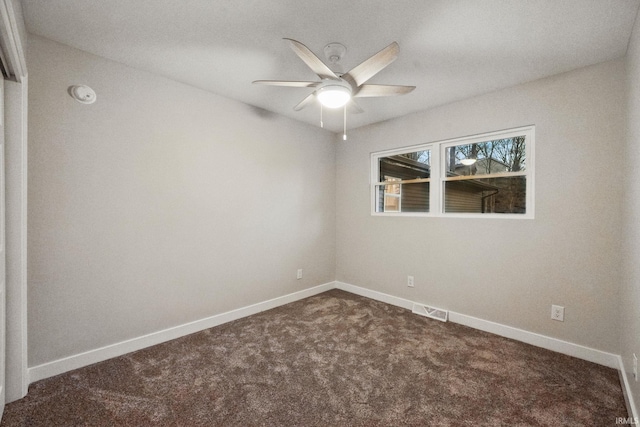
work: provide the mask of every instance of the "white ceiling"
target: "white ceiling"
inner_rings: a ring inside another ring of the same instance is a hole
[[[320,113],[316,104],[296,113],[292,108],[313,90],[308,88],[289,88],[251,85],[257,79],[318,80],[282,38],[293,38],[303,43],[324,60],[323,47],[330,42],[341,42],[349,50],[342,61],[345,71],[350,69],[395,40],[401,45],[399,58],[367,83],[413,85],[418,88],[408,95],[384,98],[362,98],[358,100],[365,113],[348,115],[348,127],[353,128],[385,120],[494,90],[624,56],[637,13],[640,0],[368,0],[335,1],[270,0],[22,0],[28,32],[140,69],[148,71],[311,124],[319,125]],[[325,111],[325,127],[337,132],[342,130],[342,111]]]

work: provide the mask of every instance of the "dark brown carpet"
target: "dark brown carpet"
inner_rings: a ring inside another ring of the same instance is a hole
[[[458,325],[424,318],[399,308],[337,290],[332,291],[140,351],[34,383],[24,399],[7,405],[1,426],[258,426],[367,426],[422,425],[455,426],[464,425],[598,426],[615,425],[615,418],[627,416],[618,374],[615,370]]]

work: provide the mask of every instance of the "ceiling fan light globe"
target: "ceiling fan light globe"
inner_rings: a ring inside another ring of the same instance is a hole
[[[351,97],[351,93],[348,88],[338,85],[328,85],[318,90],[317,95],[319,102],[324,106],[328,108],[338,108],[343,106],[349,101]]]
[[[470,166],[476,163],[477,159],[473,158],[465,158],[460,161],[463,165],[468,166]]]

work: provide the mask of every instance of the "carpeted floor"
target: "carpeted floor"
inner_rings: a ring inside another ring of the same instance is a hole
[[[615,370],[458,325],[428,319],[399,308],[337,290],[332,291],[166,343],[34,383],[25,398],[7,405],[1,426],[370,426],[457,426],[461,425],[574,426],[615,426],[616,417],[627,417],[618,374]]]

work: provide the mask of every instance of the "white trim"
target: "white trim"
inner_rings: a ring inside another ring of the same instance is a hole
[[[342,282],[336,281],[335,284],[335,288],[358,295],[403,308],[411,311],[413,307],[414,302],[409,300],[397,297],[387,294],[361,287]]]
[[[622,389],[625,400],[627,407],[630,412],[629,416],[636,420],[640,419],[635,403],[631,387],[628,376],[627,376],[623,360],[621,356],[617,356],[618,361],[618,365],[617,367],[620,373]]]
[[[213,327],[290,303],[328,291],[335,287],[333,281],[321,285],[230,311],[192,322],[103,347],[42,364],[28,369],[28,374],[30,383],[122,355]]]
[[[508,338],[595,363],[616,369],[619,368],[618,356],[614,354],[557,339],[516,328],[458,313],[449,311],[449,321]],[[336,282],[336,288],[410,310],[412,309],[414,302],[412,301],[341,282]],[[417,304],[423,303],[415,302]]]
[[[422,304],[410,300],[342,282],[335,281],[265,301],[164,330],[110,345],[29,368],[28,373],[29,383],[33,382],[119,356],[206,329],[277,307],[334,289],[338,289],[412,311],[413,304]],[[569,342],[462,314],[449,311],[449,321],[543,348],[616,369],[623,369],[620,356]],[[623,376],[626,395],[631,396],[630,388],[625,375]],[[631,407],[635,417],[637,413],[632,398],[630,397]]]
[[[24,76],[22,82],[22,137],[21,146],[22,150],[21,163],[21,185],[20,189],[21,195],[21,213],[19,230],[21,234],[20,268],[21,272],[20,293],[20,318],[19,322],[21,333],[21,367],[20,374],[22,382],[22,394],[23,398],[27,394],[29,385],[28,366],[28,315],[27,292],[28,286],[27,275],[28,253],[27,249],[28,213],[28,76]]]
[[[449,321],[501,336],[574,357],[612,368],[617,369],[618,367],[617,355],[588,347],[554,338],[532,332],[501,324],[450,311],[449,316]]]
[[[24,51],[23,40],[26,41],[24,27],[24,22],[22,12],[21,3],[17,0],[0,0],[0,21],[2,21],[2,25],[0,25],[0,44],[3,56],[6,61],[7,71],[13,75],[18,82],[22,82],[22,80],[27,74],[25,49]]]
[[[19,0],[0,0],[0,12],[2,45],[19,87],[19,94],[9,82],[5,87],[6,100],[4,114],[13,111],[11,124],[5,120],[5,133],[11,126],[11,130],[5,134],[6,164],[6,228],[7,246],[6,250],[7,260],[7,279],[6,306],[6,338],[5,395],[7,403],[27,395],[29,384],[27,358],[27,178],[28,82],[25,50],[27,39],[22,6]]]
[[[21,83],[5,81],[5,130],[6,218],[6,272],[7,276],[6,305],[6,369],[5,386],[7,403],[24,397],[28,393],[27,352],[27,205],[27,127],[28,77],[24,76]]]

